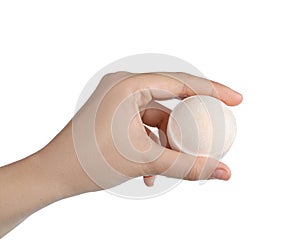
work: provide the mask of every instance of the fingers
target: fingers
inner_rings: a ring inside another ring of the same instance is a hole
[[[157,159],[150,170],[150,176],[144,177],[144,181],[147,186],[153,186],[153,179],[151,174],[161,174],[165,176],[189,180],[198,180],[213,179],[228,180],[231,175],[230,169],[224,164],[215,159],[202,157],[195,157],[172,150],[168,150],[161,147],[164,151],[160,158]],[[143,122],[147,125],[158,128],[164,134],[166,134],[167,126],[171,110],[160,104],[152,100],[145,108],[145,109],[141,114]],[[165,147],[165,143],[169,149],[167,137],[165,136],[167,143],[164,142],[164,137],[160,136],[160,144]],[[154,135],[153,140],[157,142],[158,138],[147,128],[146,129],[147,133],[150,137]]]
[[[200,157],[196,157],[186,154],[165,148],[161,146],[160,147],[163,151],[160,157],[156,160],[149,166],[147,166],[145,171],[150,175],[144,176],[144,181],[147,186],[153,186],[154,182],[154,175],[158,174],[163,175],[169,177],[182,179],[189,180],[204,180],[211,179],[228,180],[231,175],[230,169],[223,163],[217,160],[212,158]],[[157,117],[153,117],[154,122],[149,122],[148,125],[157,126],[155,127],[161,128],[163,123],[167,118],[166,112],[159,109],[148,109],[143,113],[150,116],[145,117],[146,122],[148,117],[150,118],[154,110],[158,110]],[[145,128],[147,133],[149,137],[159,145],[161,144],[158,138],[146,127]],[[156,104],[152,105],[161,108],[160,104]],[[147,114],[146,111],[148,110],[150,111]]]
[[[147,101],[156,100],[162,100],[174,98],[183,98],[194,95],[208,95],[219,99],[228,105],[236,105],[242,102],[242,95],[235,91],[221,84],[207,79],[192,75],[184,73],[170,73],[165,72],[161,73],[138,74],[133,76],[124,81],[130,80],[131,84],[136,91],[143,91],[142,95],[150,97]]]
[[[160,104],[154,101],[152,101],[145,107],[145,112],[144,110],[141,114],[143,123],[149,126],[153,127],[157,127],[159,130],[159,138],[156,137],[154,133],[150,131],[146,126],[145,128],[147,133],[156,143],[160,144],[165,147],[169,147],[169,145],[168,140],[166,135],[167,133],[167,126],[171,110]],[[147,176],[143,176],[143,179],[146,186],[150,187],[154,185],[155,177],[156,176],[149,175]]]
[[[142,119],[144,123],[150,126],[160,128],[162,124],[162,123],[166,123],[168,121],[171,110],[164,106],[154,101],[151,101],[145,108],[144,113],[143,111]]]
[[[210,177],[209,179],[214,179],[225,180],[229,180],[231,176],[231,172],[228,166],[227,166],[223,164],[221,165],[219,165]]]
[[[149,176],[143,176],[143,179],[146,186],[151,187],[154,185],[155,177],[156,176],[147,175]]]
[[[239,93],[228,87],[217,82],[213,81],[200,77],[189,74],[183,73],[167,73],[166,75],[178,80],[184,84],[187,84],[189,88],[198,94],[204,95],[208,95],[219,99],[228,105],[236,105],[242,102],[242,95]],[[162,74],[165,75],[165,73]]]
[[[239,104],[242,102],[243,98],[243,96],[239,93],[228,87],[217,82],[211,81],[217,92],[220,96],[220,100],[221,100],[226,104],[230,106],[234,106]],[[212,96],[215,97],[217,96]]]
[[[154,101],[152,101],[145,107],[145,112],[144,110],[141,114],[143,123],[149,126],[158,128],[159,130],[159,137],[161,145],[169,148],[169,145],[167,137],[167,128],[169,117],[171,110],[164,106]]]
[[[161,156],[148,167],[149,174],[158,174],[170,177],[175,178],[190,180],[198,180],[215,179],[228,180],[231,175],[229,168],[223,163],[213,158],[203,157],[196,157],[186,154],[165,148],[163,148],[164,150]]]
[[[155,177],[154,175],[146,175],[148,176],[143,176],[143,179],[146,186],[150,187],[154,185]],[[151,130],[146,127],[145,128],[145,129],[148,135],[152,140],[158,144],[160,144],[159,138],[152,132],[151,131]]]
[[[174,98],[184,98],[195,95],[208,95],[219,99],[228,105],[238,105],[242,100],[242,95],[231,89],[219,83],[215,82],[199,77],[183,73],[165,73],[136,74],[123,81],[124,84],[128,80],[127,89],[129,87],[134,93],[135,102],[139,109],[142,109],[155,104],[154,100],[164,100]],[[151,176],[159,174],[171,177],[190,180],[200,180],[215,178],[217,179],[228,180],[231,174],[229,168],[224,164],[213,158],[201,157],[196,157],[172,150],[164,147],[157,144],[156,148],[163,153],[154,153],[160,156],[146,166],[144,173]],[[157,127],[161,130],[166,131],[169,112],[165,111],[161,108],[147,108],[147,110],[142,110],[141,118],[144,123],[151,126]],[[146,179],[145,184],[150,183]]]

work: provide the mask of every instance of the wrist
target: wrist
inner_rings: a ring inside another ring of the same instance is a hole
[[[56,201],[72,196],[92,191],[101,190],[98,186],[92,182],[81,167],[76,155],[73,145],[72,138],[68,125],[63,131],[44,148],[28,157],[21,160],[0,168],[0,181],[1,185],[0,190],[0,238],[33,213]]]
[[[39,162],[45,170],[44,174],[49,182],[55,181],[58,187],[59,191],[60,199],[66,198],[71,196],[78,195],[83,193],[95,191],[100,190],[100,187],[97,185],[90,179],[81,166],[77,156],[73,142],[72,134],[72,130],[71,123],[69,123],[47,146],[40,151],[38,153]]]

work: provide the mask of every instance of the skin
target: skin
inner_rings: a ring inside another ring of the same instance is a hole
[[[134,74],[126,72],[118,72],[104,76],[95,91],[82,108],[55,138],[47,145],[39,151],[21,160],[0,168],[0,238],[2,237],[36,211],[62,199],[93,191],[97,191],[115,186],[135,177],[144,176],[144,181],[147,186],[153,186],[155,175],[161,175],[189,180],[212,179],[228,180],[231,175],[229,168],[224,163],[208,158],[191,156],[170,149],[166,135],[167,124],[170,110],[154,101],[173,98],[180,99],[197,94],[208,95],[218,98],[226,104],[232,106],[239,104],[242,100],[242,95],[224,85],[184,73],[162,73]],[[123,143],[127,139],[134,148],[133,153],[125,146],[119,149],[116,145]],[[160,136],[156,137],[144,124],[158,128]],[[101,159],[95,151],[95,144],[105,160]],[[95,139],[88,139],[90,133]],[[122,120],[114,126],[114,121]],[[90,153],[84,160],[86,153]],[[89,124],[93,124],[92,128]]]

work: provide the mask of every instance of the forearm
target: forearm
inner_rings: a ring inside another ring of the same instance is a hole
[[[71,122],[52,142],[40,151],[24,159],[0,168],[0,238],[33,213],[46,206],[59,200],[86,192],[97,190],[99,189],[86,175],[80,166],[73,146]]]
[[[49,180],[42,172],[44,171],[40,161],[39,153],[37,153],[27,158],[4,167],[0,168],[0,237],[17,225],[31,214],[45,206],[59,199],[59,189],[58,182],[56,183]]]

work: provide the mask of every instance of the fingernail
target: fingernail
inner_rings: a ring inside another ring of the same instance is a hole
[[[154,185],[155,177],[156,176],[150,176],[152,175],[148,176],[144,176],[144,178],[148,180],[146,180],[146,184],[148,187],[152,187]]]
[[[240,92],[239,94],[241,99],[243,100],[243,96]]]
[[[239,96],[240,100],[241,103],[243,100],[243,95],[241,93],[237,92]]]
[[[153,177],[149,179],[150,181],[150,186],[153,186],[154,184],[154,182],[155,178]]]
[[[227,171],[226,171],[222,169],[216,169],[212,175],[212,178],[223,180],[227,180],[229,179],[229,175],[228,175]]]

